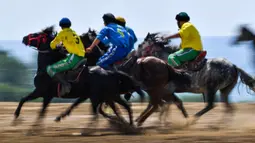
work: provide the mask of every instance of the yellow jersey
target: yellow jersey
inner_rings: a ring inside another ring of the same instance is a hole
[[[185,22],[187,23],[184,23],[179,31],[179,34],[181,38],[181,49],[188,48],[193,48],[194,50],[201,51],[203,50],[202,42],[201,37],[198,31],[195,27],[194,25],[189,22]]]
[[[57,35],[54,40],[50,43],[50,47],[53,49],[55,49],[57,44],[61,44],[59,43],[62,42],[66,49],[69,53],[77,55],[83,57],[85,56],[85,51],[84,46],[80,38],[81,37],[77,35],[76,32],[69,28],[64,28],[66,29],[61,30]]]

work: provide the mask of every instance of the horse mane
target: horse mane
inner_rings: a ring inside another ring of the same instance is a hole
[[[144,39],[144,41],[152,41],[154,44],[162,49],[162,52],[169,54],[173,53],[179,50],[179,46],[178,46],[171,44],[171,41],[167,40],[161,40],[161,38],[164,34],[160,32],[150,33],[150,31]],[[138,53],[142,53],[140,52],[147,49],[139,48],[138,49]],[[152,50],[154,49],[149,49]]]
[[[42,32],[47,34],[56,35],[57,33],[55,29],[55,27],[56,26],[52,25],[47,27],[43,29],[42,28]]]

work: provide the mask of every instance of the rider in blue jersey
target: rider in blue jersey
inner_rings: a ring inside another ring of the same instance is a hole
[[[111,43],[112,45],[106,53],[101,57],[97,63],[99,66],[105,69],[110,69],[110,65],[114,64],[114,63],[123,59],[127,56],[130,50],[129,49],[130,43],[129,38],[130,40],[130,36],[129,34],[124,27],[121,26],[116,24],[116,20],[114,15],[110,13],[106,13],[108,14],[104,14],[103,17],[105,27],[101,30],[92,44],[89,48],[87,48],[86,52],[91,52],[94,47],[100,43],[100,41],[105,41],[105,40]],[[107,39],[107,40],[105,39],[106,37]]]
[[[137,41],[137,38],[132,28],[126,26],[126,20],[122,17],[118,16],[120,17],[116,17],[117,23],[118,24],[124,27],[130,35],[132,39],[131,38],[130,45],[130,51],[134,49],[134,45]]]

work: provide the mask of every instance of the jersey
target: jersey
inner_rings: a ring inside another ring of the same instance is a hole
[[[112,23],[110,24],[109,24],[102,29],[97,36],[97,39],[101,40],[99,41],[103,41],[107,40],[105,38],[109,39],[108,40],[107,43],[109,43],[109,42],[114,46],[130,47],[129,46],[129,39],[130,35],[128,33],[125,29],[125,28],[119,25]]]
[[[60,44],[58,43],[62,42],[66,49],[69,53],[77,55],[81,57],[84,57],[85,55],[85,51],[84,46],[80,38],[76,33],[76,32],[69,28],[64,28],[66,29],[61,30],[52,42],[51,41],[50,47],[53,49],[55,49],[57,44]]]
[[[198,31],[195,27],[194,25],[189,22],[185,22],[187,23],[184,23],[179,31],[179,32],[181,39],[182,43],[181,41],[181,49],[187,48],[191,48],[198,51],[202,51],[203,49],[201,37]]]

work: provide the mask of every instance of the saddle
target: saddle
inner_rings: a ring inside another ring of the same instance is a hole
[[[197,71],[201,70],[206,63],[207,59],[205,58],[207,54],[207,51],[201,51],[199,55],[193,60],[185,62],[181,65],[177,67],[174,68],[178,69],[183,70],[193,71]]]
[[[75,67],[70,70],[63,72],[65,80],[71,83],[75,83],[79,82],[79,78],[81,73],[84,69],[86,66],[87,59],[85,57],[84,59],[77,63]]]

